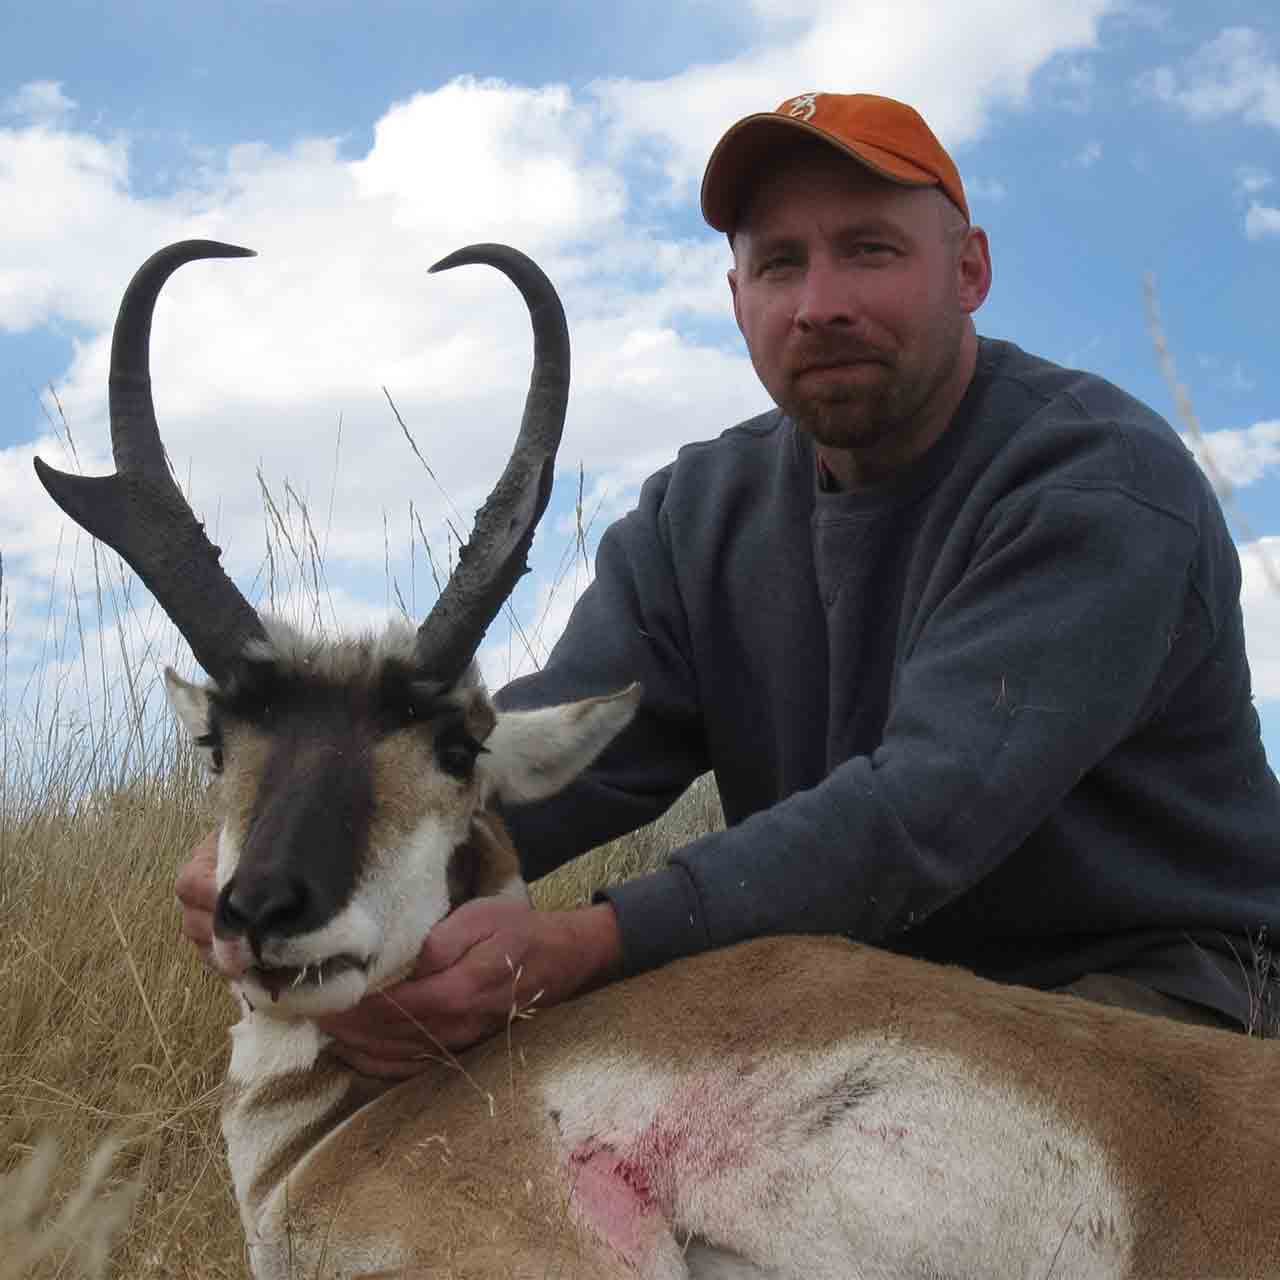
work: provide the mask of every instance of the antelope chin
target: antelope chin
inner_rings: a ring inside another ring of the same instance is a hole
[[[368,961],[349,955],[337,955],[301,965],[250,965],[239,975],[236,985],[241,995],[253,1010],[274,1017],[311,1017],[343,1011],[354,1006],[365,996],[369,986]]]

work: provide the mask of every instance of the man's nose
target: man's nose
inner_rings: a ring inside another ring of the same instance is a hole
[[[856,314],[856,301],[846,273],[839,272],[832,264],[816,261],[807,266],[795,317],[796,326],[804,330],[818,329],[835,325],[852,325]]]

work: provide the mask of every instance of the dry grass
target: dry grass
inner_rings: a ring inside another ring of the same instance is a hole
[[[86,1169],[101,1214],[102,1199],[133,1183],[139,1201],[106,1275],[242,1277],[241,1250],[217,1133],[216,1110],[232,1004],[178,939],[172,885],[179,856],[210,823],[201,795],[186,770],[149,790],[139,786],[63,815],[33,814],[10,830],[0,902],[0,1170],[39,1169],[26,1194],[47,1193],[46,1223],[72,1201]],[[53,1238],[17,1274],[40,1276],[74,1274]],[[109,1140],[120,1146],[106,1170],[90,1167],[95,1153]],[[55,1164],[43,1142],[55,1138],[62,1154]]]
[[[216,1115],[233,1007],[218,982],[204,971],[178,935],[172,876],[186,852],[211,823],[200,785],[185,760],[165,781],[97,798],[64,817],[35,812],[7,832],[9,853],[0,882],[0,1177],[0,1280],[75,1274],[188,1278],[246,1277],[239,1224],[223,1159]],[[713,786],[704,779],[658,828],[597,850],[540,884],[538,898],[547,907],[584,901],[600,883],[633,874],[700,829],[718,810]],[[121,1190],[132,1186],[137,1202],[104,1270],[101,1238],[119,1229],[129,1202]],[[68,1238],[90,1242],[89,1250],[67,1259]],[[71,1223],[57,1221],[70,1205]],[[109,1141],[119,1148],[96,1156]]]
[[[127,1226],[138,1189],[136,1181],[110,1188],[111,1167],[121,1144],[116,1140],[105,1141],[91,1156],[79,1185],[56,1212],[52,1209],[54,1179],[61,1166],[61,1150],[56,1140],[46,1137],[16,1169],[0,1176],[0,1280],[9,1280],[27,1274],[41,1260],[66,1254],[75,1259],[85,1275],[96,1278],[106,1275],[114,1242]]]

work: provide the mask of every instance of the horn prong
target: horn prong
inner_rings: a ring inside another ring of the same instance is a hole
[[[117,472],[111,476],[87,477],[64,473],[34,458],[36,474],[55,502],[88,532],[114,549],[129,563],[189,643],[198,662],[214,679],[222,679],[248,639],[265,636],[259,617],[220,567],[220,549],[213,546],[173,479],[156,422],[149,375],[149,340],[155,301],[166,280],[181,265],[198,259],[255,256],[252,250],[215,241],[189,240],[172,244],[154,254],[136,272],[124,294],[113,331],[109,391],[112,450]]]

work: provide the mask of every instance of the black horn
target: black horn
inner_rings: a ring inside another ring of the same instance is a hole
[[[531,259],[508,246],[479,243],[459,250],[432,266],[432,272],[475,263],[495,266],[520,289],[530,313],[534,337],[534,366],[519,434],[504,472],[478,514],[471,537],[459,555],[459,563],[418,633],[417,658],[422,670],[444,683],[452,683],[470,663],[487,629],[527,567],[527,555],[537,523],[548,502],[567,403],[570,366],[569,338],[562,305],[549,279]]]
[[[113,331],[109,387],[109,408],[115,475],[89,478],[60,472],[37,458],[33,461],[40,480],[58,506],[91,534],[117,551],[132,567],[189,644],[198,662],[215,679],[223,679],[249,639],[264,636],[260,618],[220,567],[220,550],[212,545],[172,477],[156,421],[149,372],[149,340],[155,301],[165,281],[180,266],[196,259],[253,256],[252,250],[213,241],[189,240],[170,245],[150,257],[133,277],[124,295]]]

